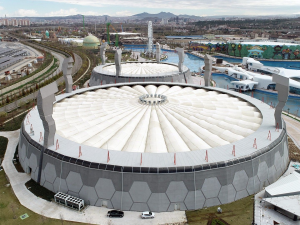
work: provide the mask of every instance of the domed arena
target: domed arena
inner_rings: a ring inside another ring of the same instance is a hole
[[[100,44],[100,43],[99,39],[95,36],[90,34],[91,35],[86,36],[83,41],[83,48],[90,49],[98,49],[98,47]]]
[[[267,105],[258,100],[242,94],[228,90],[210,87],[202,87],[190,84],[149,82],[145,82],[110,84],[92,87],[57,96],[52,114],[56,125],[55,145],[45,149],[41,137],[43,133],[43,125],[37,109],[30,110],[30,115],[22,124],[19,146],[19,154],[20,162],[25,172],[31,172],[31,178],[37,181],[40,173],[40,184],[53,192],[62,192],[84,199],[86,204],[130,211],[145,211],[149,210],[157,212],[203,208],[232,202],[255,193],[277,180],[287,168],[288,160],[287,134],[285,128],[275,130],[274,111]],[[137,74],[147,73],[145,68],[139,68]],[[29,133],[32,126],[35,131],[33,135]]]
[[[180,73],[178,65],[170,63],[166,63],[148,62],[126,62],[122,64],[122,71],[120,76],[116,77],[116,69],[115,64],[111,64],[101,65],[94,68],[89,83],[90,86],[97,86],[99,85],[110,84],[128,82],[170,82],[189,83],[193,83],[190,70],[185,66],[183,66],[183,71]]]

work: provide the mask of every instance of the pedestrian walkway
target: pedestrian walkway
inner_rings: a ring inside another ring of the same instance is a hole
[[[287,116],[283,115],[283,118],[286,123],[287,131],[288,134],[292,139],[299,149],[300,149],[300,122],[291,118]]]
[[[9,180],[12,188],[20,203],[20,204],[34,212],[49,218],[58,219],[65,219],[63,220],[92,224],[99,224],[104,225],[108,224],[121,225],[128,224],[132,225],[149,224],[153,225],[156,224],[185,224],[187,220],[184,211],[169,212],[163,213],[155,213],[155,219],[143,220],[140,218],[141,212],[136,212],[126,211],[124,218],[107,218],[107,213],[110,209],[99,207],[89,206],[82,212],[75,211],[52,202],[49,202],[34,195],[26,188],[25,183],[31,179],[29,174],[17,172],[12,162],[19,137],[19,129],[18,131],[6,132],[0,132],[0,136],[8,137],[9,141],[2,165]]]

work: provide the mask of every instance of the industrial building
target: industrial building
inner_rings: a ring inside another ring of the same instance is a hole
[[[124,210],[139,211],[151,210],[157,212],[180,210],[189,210],[229,203],[256,193],[277,180],[287,168],[289,161],[286,129],[284,123],[282,129],[275,129],[274,111],[267,105],[258,100],[236,92],[218,88],[197,86],[193,84],[149,82],[110,84],[103,85],[79,90],[57,96],[54,106],[53,117],[57,128],[54,138],[55,145],[45,148],[43,146],[44,128],[37,109],[32,109],[22,124],[18,149],[19,159],[24,171],[31,174],[32,179],[39,182],[42,186],[56,193],[61,192],[83,199],[86,204]]]

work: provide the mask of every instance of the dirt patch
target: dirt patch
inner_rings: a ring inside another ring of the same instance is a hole
[[[288,137],[289,152],[289,156],[290,160],[298,162],[300,162],[300,152],[299,148],[298,148],[290,137]]]

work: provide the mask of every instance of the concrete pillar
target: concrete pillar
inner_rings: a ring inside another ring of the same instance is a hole
[[[161,49],[160,44],[158,43],[156,43],[156,59],[157,63],[160,63],[160,59],[161,53],[160,55]]]
[[[100,51],[101,65],[105,65],[106,61],[105,53],[106,49],[107,43],[102,43],[102,45],[100,47]]]
[[[212,63],[213,59],[210,55],[206,54],[204,58],[205,66],[204,78],[205,82],[205,86],[209,87],[210,85],[212,70]]]
[[[183,70],[184,56],[184,49],[182,48],[176,48],[175,50],[177,51],[179,58],[179,64],[178,62],[179,72],[181,72],[182,74]]]
[[[118,79],[118,78],[121,74],[121,68],[122,70],[121,65],[122,51],[121,49],[117,49],[115,52],[115,58],[116,74],[116,79]]]
[[[38,93],[37,100],[37,106],[39,114],[43,124],[44,130],[44,147],[47,148],[50,146],[54,145],[54,137],[56,130],[55,122],[52,116],[53,112],[53,103],[55,100],[55,96],[54,94],[59,91],[58,90],[56,82],[54,82],[40,89]]]
[[[276,128],[278,126],[279,129],[282,129],[282,119],[281,114],[282,116],[282,111],[287,101],[289,93],[289,78],[277,74],[273,74],[272,77],[272,81],[276,83],[276,89],[278,93],[278,103],[275,109],[275,114],[274,112],[275,120],[275,124]]]
[[[73,84],[72,71],[74,61],[72,57],[68,57],[70,58],[65,58],[63,62],[63,73],[65,81],[65,85],[66,93],[71,93],[73,89],[72,88]]]

